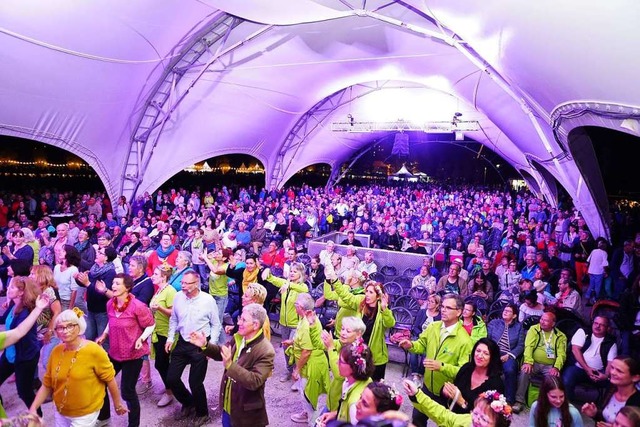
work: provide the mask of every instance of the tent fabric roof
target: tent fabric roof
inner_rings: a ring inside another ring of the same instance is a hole
[[[403,177],[403,178],[407,177],[411,177],[414,175],[410,172],[409,172],[405,165],[403,164],[401,168],[396,172],[392,175],[398,177]]]
[[[501,155],[525,176],[538,195],[550,197],[555,186],[544,179],[553,175],[572,197],[596,235],[608,235],[601,176],[572,158],[571,130],[584,125],[600,125],[634,133],[633,129],[619,128],[623,119],[639,119],[640,86],[630,84],[636,77],[640,56],[627,54],[637,49],[636,17],[640,15],[640,3],[626,2],[625,7],[605,2],[552,1],[524,2],[441,0],[368,1],[344,0],[165,0],[28,1],[8,0],[0,4],[1,69],[0,78],[0,133],[44,142],[75,152],[94,167],[112,197],[154,190],[175,173],[205,158],[228,153],[253,154],[266,168],[267,185],[280,185],[305,166],[321,162],[337,167],[371,142],[375,134],[331,133],[331,123],[351,115],[363,119],[372,114],[372,105],[387,105],[401,99],[413,99],[414,110],[428,110],[428,120],[448,120],[456,110],[480,125],[480,129],[466,134]]]

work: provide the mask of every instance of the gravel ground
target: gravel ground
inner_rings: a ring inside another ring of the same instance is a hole
[[[299,427],[303,425],[295,423],[290,420],[290,415],[302,410],[298,394],[290,390],[291,382],[283,383],[278,381],[285,371],[282,350],[279,346],[279,338],[275,336],[272,340],[276,346],[276,360],[274,373],[272,378],[267,381],[266,392],[270,425],[282,427]],[[141,423],[142,427],[161,426],[190,426],[190,422],[177,422],[173,420],[173,413],[179,409],[179,404],[175,403],[165,408],[159,408],[155,405],[161,396],[162,388],[160,378],[152,368],[154,389],[141,397],[142,414]],[[218,395],[222,370],[221,363],[210,360],[206,381],[206,386],[211,418],[210,426],[221,426],[221,414],[218,404]],[[4,402],[4,406],[9,414],[15,414],[26,409],[18,397],[15,390],[15,384],[6,382],[0,389]],[[398,363],[390,363],[387,368],[387,380],[401,390],[402,366]],[[519,427],[528,425],[528,410],[515,416],[511,426]],[[52,404],[45,404],[43,408],[45,425],[52,425]],[[113,410],[111,426],[118,427],[127,425],[126,417],[118,417]],[[390,348],[391,359],[395,361],[403,360],[403,353],[398,348]],[[406,414],[411,414],[411,405],[406,397],[401,409]],[[585,426],[593,426],[593,422],[585,416]],[[185,384],[188,373],[188,369],[185,373]],[[430,426],[435,425],[430,421]],[[325,402],[322,397],[321,403]]]

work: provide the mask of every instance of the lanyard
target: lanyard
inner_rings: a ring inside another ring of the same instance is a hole
[[[546,335],[544,331],[541,331],[543,335],[546,349],[550,349],[551,347],[551,343],[553,335],[553,331],[551,331],[551,333],[548,339],[547,340]]]

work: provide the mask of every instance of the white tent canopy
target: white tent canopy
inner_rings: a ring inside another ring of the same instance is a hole
[[[407,169],[405,165],[402,165],[402,166],[398,171],[393,174],[393,176],[401,178],[406,178],[413,177],[413,174]]]
[[[394,106],[398,100],[413,99],[405,114],[424,112],[423,120],[449,120],[456,111],[466,120],[478,121],[479,129],[465,134],[492,149],[521,172],[533,191],[554,203],[556,180],[566,189],[596,235],[608,235],[606,197],[591,145],[582,127],[595,125],[638,134],[640,86],[633,84],[638,70],[637,33],[638,2],[552,1],[525,2],[442,0],[369,1],[357,0],[176,0],[154,1],[6,0],[0,4],[0,95],[0,133],[45,142],[76,153],[94,167],[112,198],[152,191],[181,169],[210,157],[230,153],[248,153],[263,162],[268,186],[282,186],[294,173],[311,164],[326,163],[335,168],[369,145],[376,134],[331,133],[331,123],[351,117],[369,121],[376,110],[372,105]]]

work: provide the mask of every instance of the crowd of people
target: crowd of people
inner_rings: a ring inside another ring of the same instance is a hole
[[[112,406],[118,416],[127,414],[129,427],[141,425],[139,396],[151,389],[151,365],[159,373],[165,392],[157,402],[158,408],[178,403],[175,420],[189,419],[196,427],[210,422],[205,384],[209,357],[222,363],[223,375],[219,395],[223,426],[268,425],[264,387],[276,363],[270,324],[277,321],[287,374],[277,380],[298,392],[303,411],[290,415],[299,424],[354,422],[401,407],[402,393],[385,382],[391,332],[398,330],[394,313],[395,298],[381,281],[371,280],[379,270],[373,251],[364,247],[358,236],[367,235],[371,248],[425,255],[409,283],[419,296],[409,329],[394,342],[409,353],[410,376],[403,386],[414,407],[412,424],[422,427],[430,417],[440,425],[508,425],[512,415],[531,405],[531,426],[582,425],[574,388],[581,384],[603,392],[601,402],[579,402],[582,413],[608,425],[625,425],[618,417],[638,423],[640,367],[637,362],[640,336],[640,233],[613,245],[602,236],[592,236],[578,210],[551,206],[526,192],[432,186],[417,187],[347,186],[328,190],[306,186],[286,190],[220,187],[208,191],[176,189],[141,195],[131,202],[122,197],[113,205],[104,194],[44,193],[40,195],[0,195],[0,277],[6,297],[4,351],[0,361],[0,384],[15,372],[17,395],[34,415],[48,398],[54,400],[56,426],[108,425]],[[343,251],[331,240],[321,252],[300,262],[308,240],[335,231],[344,232]],[[579,327],[568,336],[556,325],[569,315]],[[586,307],[613,306],[616,316],[599,313],[592,319]],[[425,249],[441,245],[441,260]],[[189,365],[188,385],[181,377]],[[52,223],[57,213],[67,219]],[[45,374],[38,379],[38,362]],[[114,379],[121,372],[120,386]]]

